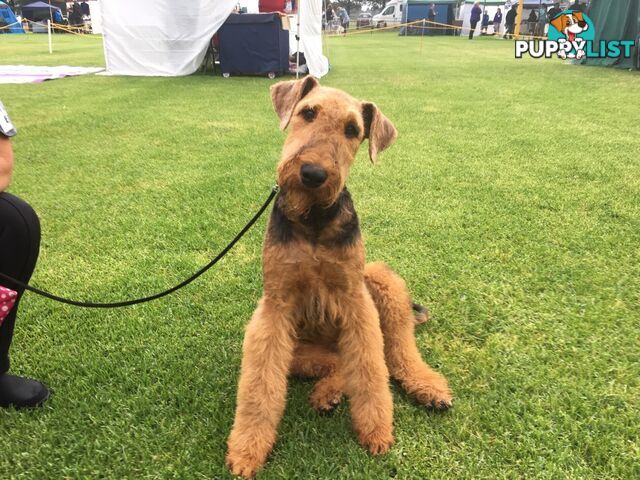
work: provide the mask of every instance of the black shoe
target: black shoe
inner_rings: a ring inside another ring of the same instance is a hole
[[[30,379],[7,374],[2,374],[0,377],[0,407],[31,408],[40,406],[50,397],[50,391],[45,385],[37,381]]]

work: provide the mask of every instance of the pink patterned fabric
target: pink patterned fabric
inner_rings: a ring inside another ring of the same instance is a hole
[[[4,320],[9,313],[13,307],[17,299],[17,292],[4,287],[0,286],[0,327]]]

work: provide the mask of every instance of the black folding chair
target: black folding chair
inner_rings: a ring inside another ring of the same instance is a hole
[[[200,68],[200,72],[206,74],[210,68],[212,73],[214,76],[216,73],[216,64],[220,65],[219,64],[219,55],[218,50],[215,45],[213,36],[210,41],[201,66]]]

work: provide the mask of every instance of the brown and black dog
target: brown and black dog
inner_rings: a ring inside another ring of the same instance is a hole
[[[414,339],[415,318],[409,294],[404,281],[383,263],[365,264],[365,254],[357,216],[350,195],[345,186],[350,168],[360,144],[368,138],[371,161],[394,142],[397,134],[395,127],[373,103],[359,101],[342,91],[321,86],[312,76],[302,80],[276,83],[271,89],[272,101],[282,129],[290,128],[276,173],[281,190],[271,214],[263,248],[264,294],[246,330],[235,420],[228,442],[227,465],[233,474],[251,478],[264,463],[276,440],[277,428],[285,406],[288,375],[320,377],[311,397],[312,406],[319,411],[331,410],[340,402],[343,392],[348,396],[354,429],[361,444],[373,454],[384,454],[393,443],[393,408],[389,374],[409,393],[429,407],[444,411],[452,405],[452,397],[446,379],[423,362]]]
[[[589,27],[587,22],[585,21],[583,13],[579,11],[569,11],[571,12],[563,13],[552,19],[550,23],[562,34],[565,36],[567,42],[573,43],[578,39],[578,35],[588,30]],[[562,58],[575,58],[580,59],[586,55],[585,51],[582,49],[575,49],[578,51],[568,53],[562,49],[557,54]]]

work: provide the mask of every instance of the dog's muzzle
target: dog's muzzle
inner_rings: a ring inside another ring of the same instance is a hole
[[[313,188],[317,188],[321,186],[326,180],[328,176],[326,170],[319,166],[311,164],[306,164],[301,167],[300,171],[300,175],[303,183],[306,187]]]

